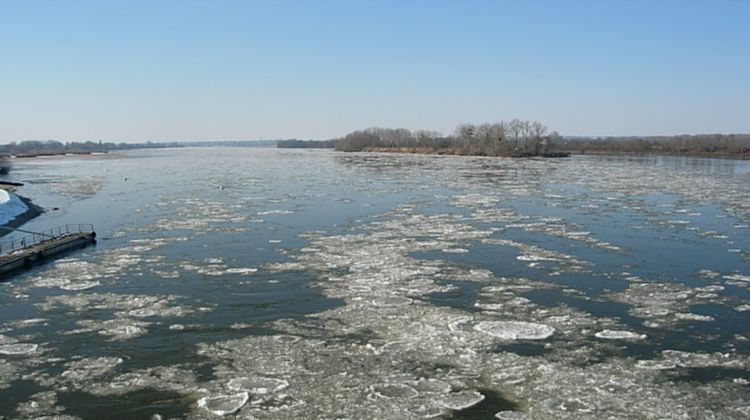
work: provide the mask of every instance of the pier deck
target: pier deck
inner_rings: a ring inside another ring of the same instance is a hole
[[[92,230],[90,231],[82,231],[64,234],[39,241],[35,241],[30,245],[14,251],[8,254],[0,255],[0,280],[17,271],[29,268],[68,250],[83,247],[96,242],[96,233]]]

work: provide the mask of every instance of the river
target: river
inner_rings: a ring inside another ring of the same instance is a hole
[[[0,417],[119,418],[350,418],[748,418],[750,408],[750,162],[680,157],[578,157],[542,160],[219,147],[132,151],[113,155],[15,160],[13,176],[26,184],[19,192],[50,211],[23,226],[37,232],[65,224],[92,223],[98,234],[98,245],[74,252],[0,283]]]

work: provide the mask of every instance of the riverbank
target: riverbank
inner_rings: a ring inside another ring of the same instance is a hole
[[[447,147],[445,148],[423,147],[416,146],[406,147],[382,147],[368,146],[361,150],[364,152],[392,153],[426,154],[424,155],[444,155],[467,156],[481,156],[504,157],[533,157],[552,158],[569,157],[571,153],[563,152],[537,153],[530,153],[504,154],[492,155],[477,153],[470,153],[460,149]]]
[[[737,160],[750,160],[750,154],[702,153],[672,153],[664,151],[657,152],[651,151],[636,152],[628,151],[612,151],[586,150],[582,151],[570,150],[569,151],[553,152],[542,154],[495,155],[490,156],[501,157],[531,157],[554,158],[577,156],[619,156],[624,157],[631,156],[636,157],[651,156],[699,158],[726,159]],[[416,146],[410,147],[379,147],[369,146],[362,149],[362,152],[389,153],[400,153],[430,155],[476,156],[488,156],[483,154],[475,153],[468,153],[456,148],[443,148],[421,147]]]

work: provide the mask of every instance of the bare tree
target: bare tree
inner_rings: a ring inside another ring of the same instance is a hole
[[[470,146],[476,135],[477,129],[473,124],[460,124],[456,129],[456,136],[460,142],[464,153],[468,153]]]
[[[532,147],[532,153],[538,155],[541,151],[541,143],[543,138],[547,131],[547,127],[540,123],[535,121],[530,124],[530,128]]]
[[[521,140],[523,133],[523,126],[524,126],[523,122],[518,119],[512,119],[507,125],[508,131],[513,143],[513,150],[514,152],[518,150],[519,140]]]

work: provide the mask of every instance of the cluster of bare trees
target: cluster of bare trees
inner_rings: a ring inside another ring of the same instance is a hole
[[[451,136],[444,136],[438,132],[423,130],[411,131],[407,129],[372,128],[350,133],[336,142],[336,149],[343,151],[355,151],[385,149],[413,149],[421,151],[454,154],[493,156],[536,156],[554,154],[554,144],[561,138],[556,132],[548,133],[548,128],[539,122],[525,121],[516,119],[490,124],[460,124]]]
[[[750,157],[750,134],[700,134],[698,135],[656,136],[642,137],[611,137],[566,139],[558,143],[558,147],[572,153],[612,153],[655,154],[690,155],[714,156]]]
[[[151,148],[182,147],[181,143],[156,143],[152,142],[140,143],[127,143],[95,142],[91,141],[81,142],[72,142],[64,143],[54,140],[41,141],[37,140],[26,140],[21,142],[12,142],[6,145],[0,145],[0,155],[12,155],[20,157],[63,154],[68,153],[83,153],[106,152],[116,150],[124,150],[140,148]]]

